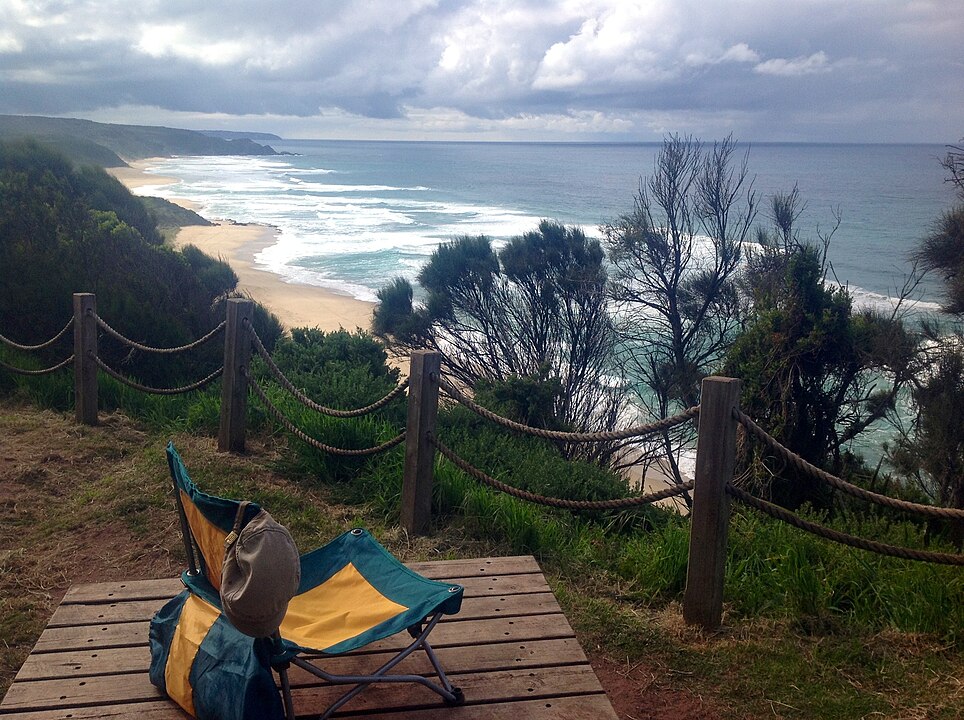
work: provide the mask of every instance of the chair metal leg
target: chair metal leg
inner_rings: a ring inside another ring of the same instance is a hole
[[[287,665],[277,669],[281,683],[281,692],[286,718],[288,720],[296,720],[291,691]]]
[[[441,618],[441,613],[437,613],[428,622],[411,644],[371,674],[355,676],[332,674],[298,657],[293,658],[291,662],[311,673],[333,684],[351,684],[355,686],[336,700],[320,717],[324,720],[372,684],[410,682],[420,684],[441,696],[446,703],[452,705],[462,704],[464,697],[461,690],[453,686],[442,669],[437,657],[428,642],[426,638]],[[438,675],[441,685],[422,675],[409,674],[389,675],[387,673],[411,654],[420,648],[425,650],[433,667]]]

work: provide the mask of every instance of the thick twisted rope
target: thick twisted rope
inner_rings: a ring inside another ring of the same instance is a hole
[[[121,342],[135,349],[150,353],[163,354],[174,354],[193,349],[205,344],[226,327],[226,321],[223,321],[208,333],[202,337],[188,344],[176,347],[164,348],[159,348],[146,345],[137,342],[126,337],[114,329],[108,324],[98,314],[92,313],[100,327],[109,335]]]
[[[248,383],[262,403],[275,418],[284,428],[307,444],[315,448],[334,455],[349,456],[366,456],[389,450],[404,441],[406,435],[405,431],[390,440],[377,446],[363,449],[345,449],[327,445],[305,433],[297,427],[272,403],[256,380],[246,375]]]
[[[39,376],[51,374],[71,364],[74,360],[74,355],[70,355],[68,358],[53,366],[39,370],[27,370],[11,366],[0,360],[0,366],[7,370],[16,374],[30,376]]]
[[[175,388],[156,388],[144,385],[128,378],[111,368],[98,357],[95,357],[96,363],[103,371],[116,380],[127,386],[146,393],[160,395],[177,395],[202,389],[219,377],[223,372],[224,368],[222,366],[206,377],[192,384]]]
[[[799,471],[855,497],[881,505],[926,516],[950,519],[964,520],[964,510],[927,505],[901,500],[872,492],[847,482],[813,465],[781,444],[758,425],[747,415],[737,410],[736,415],[739,422],[758,439],[765,444]]]
[[[35,351],[47,348],[55,343],[65,335],[71,327],[74,321],[72,316],[63,329],[52,338],[42,343],[35,345],[29,345],[19,344],[1,335],[0,336],[0,342],[18,350],[25,351]]]
[[[542,438],[573,443],[606,442],[644,436],[672,428],[696,417],[699,413],[699,406],[692,407],[674,416],[651,423],[615,431],[589,432],[566,432],[541,429],[522,424],[499,415],[476,403],[458,390],[454,385],[444,378],[440,378],[440,386],[450,397],[477,414],[502,426],[516,431]]]
[[[923,551],[891,545],[857,537],[825,527],[803,519],[783,508],[756,497],[727,483],[726,491],[736,499],[768,515],[802,530],[831,541],[883,555],[918,561],[964,566],[964,555]]]
[[[455,453],[435,437],[430,440],[441,454],[473,478],[494,489],[525,501],[551,507],[573,510],[614,510],[650,504],[668,498],[680,495],[693,489],[693,483],[689,482],[643,495],[617,499],[596,501],[563,499],[544,496],[516,488],[493,478],[470,464]]]
[[[352,418],[367,415],[380,409],[402,394],[408,386],[410,380],[406,379],[383,398],[365,407],[353,410],[341,410],[329,408],[316,403],[301,392],[284,374],[273,360],[255,331],[250,327],[252,340],[258,354],[265,362],[272,374],[280,385],[305,407],[323,415],[340,418]]]

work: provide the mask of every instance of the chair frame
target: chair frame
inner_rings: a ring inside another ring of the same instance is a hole
[[[464,695],[461,689],[453,685],[442,667],[434,650],[428,640],[428,636],[441,619],[443,612],[438,610],[419,625],[407,628],[413,641],[371,674],[357,675],[342,675],[328,672],[304,658],[297,655],[286,660],[272,664],[272,669],[279,675],[281,695],[287,720],[296,720],[288,670],[292,664],[333,685],[354,685],[351,689],[339,697],[318,717],[326,719],[369,686],[378,683],[417,683],[439,695],[447,705],[455,706],[464,703]],[[172,477],[173,494],[176,502],[188,567],[186,574],[192,577],[203,576],[198,557],[200,550],[189,525],[176,478]],[[424,650],[440,682],[436,682],[420,674],[389,674],[390,670],[419,649]],[[277,655],[285,652],[281,635],[277,630],[271,639]],[[314,658],[327,657],[324,653],[307,655]],[[352,530],[352,534],[360,534],[361,530]]]

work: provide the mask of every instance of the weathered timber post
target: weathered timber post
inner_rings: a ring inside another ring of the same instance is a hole
[[[435,449],[430,439],[435,434],[438,406],[440,367],[440,354],[433,351],[417,350],[411,356],[409,380],[409,395],[403,483],[401,501],[401,523],[410,534],[421,535],[426,533],[430,525],[433,487],[433,472]]]
[[[724,487],[732,479],[735,462],[737,422],[733,411],[738,409],[741,383],[737,378],[707,377],[702,382],[691,526],[687,579],[683,602],[683,616],[687,624],[698,625],[710,631],[721,627],[724,576],[729,514],[729,499]]]
[[[234,298],[227,301],[227,310],[225,334],[224,369],[222,379],[221,409],[218,442],[219,451],[243,452],[245,448],[245,432],[248,386],[246,374],[250,365],[251,349],[250,331],[254,307],[253,300]]]
[[[98,425],[98,367],[96,361],[98,352],[96,310],[96,296],[91,293],[73,293],[74,324],[74,385],[75,417],[78,422],[88,425]]]

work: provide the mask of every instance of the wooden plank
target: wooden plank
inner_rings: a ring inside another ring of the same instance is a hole
[[[114,600],[108,603],[74,601],[69,604],[62,604],[57,608],[47,624],[48,628],[67,627],[74,625],[95,625],[118,622],[134,622],[140,620],[150,620],[154,615],[172,596],[165,596],[160,598],[145,600]],[[531,593],[549,593],[549,586],[541,575],[525,575],[504,576],[470,579],[463,581],[466,592],[463,606],[472,610],[474,603],[468,602],[470,599]],[[146,590],[130,589],[134,593],[146,594]]]
[[[67,707],[100,706],[118,703],[167,699],[150,683],[146,668],[144,673],[48,680],[14,683],[9,689],[2,705],[3,711],[20,710],[24,711]]]
[[[564,614],[544,615],[507,618],[481,619],[473,622],[439,624],[430,635],[432,646],[464,645],[495,641],[505,642],[530,639],[572,637],[574,634]],[[384,642],[396,642],[404,639],[404,635],[400,634],[388,639]]]
[[[438,580],[451,580],[459,578],[477,577],[492,575],[503,575],[537,573],[542,573],[541,569],[533,556],[510,556],[462,560],[433,561],[406,563],[408,567],[428,578]]]
[[[541,663],[531,664],[534,650],[530,647],[521,648],[513,642],[500,647],[487,646],[476,655],[474,648],[440,649],[439,655],[453,683],[463,688],[468,696],[470,687],[474,692],[473,701],[488,701],[513,697],[538,697],[600,691],[598,681],[584,660],[573,665],[543,664],[549,658],[540,656]],[[90,675],[13,683],[1,705],[4,711],[102,705],[111,703],[148,701],[162,697],[149,680],[142,664],[142,672],[116,675]],[[318,702],[326,706],[335,700],[344,688],[328,686],[301,670],[294,678],[299,686],[297,697],[318,712]],[[375,655],[353,655],[325,660],[323,666],[327,671],[348,674],[371,672],[393,654]],[[381,697],[365,707],[395,707],[420,704],[417,696],[426,691],[419,686],[412,686],[417,695],[399,693],[393,684],[391,690],[392,704],[386,704],[386,697]],[[416,672],[426,672],[429,664],[421,654],[408,664]],[[571,657],[577,657],[581,652],[574,653],[570,644],[566,649]],[[488,683],[480,678],[491,678]]]
[[[14,712],[10,714],[0,714],[3,720],[90,720],[94,719],[105,720],[189,720],[189,716],[171,701],[166,699],[159,701],[125,704],[109,705],[98,707],[47,709],[48,710]]]
[[[548,584],[541,573],[533,573],[533,574],[456,579],[455,581],[464,587],[464,597],[473,597],[500,594],[498,595],[529,593],[546,592],[550,591]]]
[[[573,638],[519,642],[436,648],[436,653],[446,673],[476,673],[583,664],[588,662],[578,642]],[[318,660],[318,665],[326,671],[338,674],[354,674],[371,672],[391,657],[393,653],[380,653],[376,655],[351,655]],[[397,666],[396,672],[403,673],[434,674],[424,653],[419,652],[412,655]],[[291,679],[293,685],[300,686],[323,684],[318,678],[299,668],[292,666]]]
[[[465,705],[457,707],[436,707],[413,711],[394,712],[377,715],[379,720],[619,720],[606,695],[587,695],[581,696],[514,702],[505,702],[476,705]],[[351,714],[346,717],[362,717],[364,716]]]
[[[379,720],[608,720],[618,719],[605,695],[588,695],[516,702],[505,702],[454,707],[443,706],[426,708],[416,711],[409,710],[378,715]],[[189,717],[170,701],[163,701],[84,708],[76,708],[30,712],[19,712],[3,716],[5,720],[184,720]],[[365,717],[370,715],[350,713],[350,702],[346,714],[338,717]]]
[[[133,622],[149,620],[171,597],[162,599],[142,600],[126,602],[115,602],[107,604],[85,604],[61,605],[54,612],[47,626],[51,628],[85,625],[124,622]]]
[[[185,588],[179,578],[169,578],[165,579],[116,581],[75,585],[68,589],[61,604],[86,603],[106,603],[124,601],[163,599],[169,599]]]
[[[587,661],[575,638],[504,642],[465,646],[435,647],[436,653],[445,668],[467,672],[560,664],[575,664]],[[142,672],[150,663],[150,652],[147,646],[132,648],[114,648],[96,652],[82,651],[36,654],[29,656],[14,681],[21,682],[113,674],[130,674]],[[351,672],[351,656],[324,659],[321,664],[326,670],[344,674]],[[366,665],[377,665],[383,661],[381,654],[358,655]],[[301,670],[292,667],[292,682],[306,684],[308,679]],[[410,658],[423,658],[423,653],[415,653]]]
[[[82,604],[62,605],[56,609],[47,627],[54,628],[87,625],[98,625],[119,622],[132,622],[150,620],[170,597],[153,600],[139,600],[106,604]],[[551,592],[547,590],[538,593],[508,594],[493,593],[468,597],[463,600],[462,608],[459,614],[447,617],[444,621],[462,620],[485,616],[513,614],[535,614],[547,612],[561,612]]]
[[[72,588],[66,596],[51,621],[59,625],[70,624],[75,613],[82,613],[87,611],[73,609],[79,607],[90,607],[94,618],[106,613],[103,608],[128,602],[155,603],[155,610],[184,589],[180,581],[150,580],[138,584],[128,583],[121,584],[99,583]],[[449,577],[445,574],[445,580],[462,586],[465,590],[464,597],[483,597],[489,595],[516,595],[524,593],[549,592],[549,585],[541,572],[510,575],[493,574],[483,577]],[[96,619],[92,622],[102,622]],[[85,619],[80,622],[89,622]]]
[[[491,576],[527,575],[530,582],[516,581],[513,586],[541,588],[516,590],[514,592],[543,591],[549,588],[538,566],[531,556],[504,558],[490,558],[477,561],[439,561],[423,563],[413,563],[408,565],[430,579],[458,582],[468,589],[470,584],[473,594],[482,594],[482,588],[492,586],[493,590],[485,592],[513,592],[493,583],[485,585],[485,579],[506,584],[512,582],[509,578],[497,579]],[[184,588],[180,578],[168,578],[148,580],[133,580],[83,584],[72,586],[63,597],[62,605],[104,603],[171,598]]]
[[[96,675],[141,672],[150,665],[150,651],[147,644],[131,648],[117,648],[94,651],[71,651],[52,653],[30,654],[15,679],[14,683],[62,678],[76,678]]]
[[[432,633],[432,645],[462,644],[470,641],[465,638],[479,638],[478,642],[485,642],[492,639],[493,633],[500,634],[503,641],[534,637],[560,637],[572,631],[551,594],[536,596],[519,596],[499,605],[505,611],[494,617],[480,613],[476,618],[440,623]],[[31,654],[65,651],[98,650],[112,648],[135,647],[147,644],[148,622],[127,622],[123,623],[71,627],[49,628],[43,631]],[[512,612],[516,599],[528,604],[520,609],[534,609],[539,613],[528,614]],[[406,634],[399,634],[396,641],[390,638],[382,642],[390,642],[393,647],[405,641]],[[558,613],[546,614],[541,608],[555,605]],[[536,601],[536,606],[528,605]]]
[[[39,653],[66,650],[99,649],[117,647],[132,647],[148,644],[148,624],[144,622],[136,622],[47,629],[42,633],[32,652]]]
[[[589,694],[604,694],[590,665],[571,666],[471,674],[450,674],[450,681],[463,690],[467,704],[553,698]],[[407,684],[373,685],[346,706],[346,710],[354,713],[411,710],[429,706],[441,705],[438,696],[422,686]],[[345,687],[331,686],[293,688],[292,695],[299,714],[321,713],[345,691]]]

